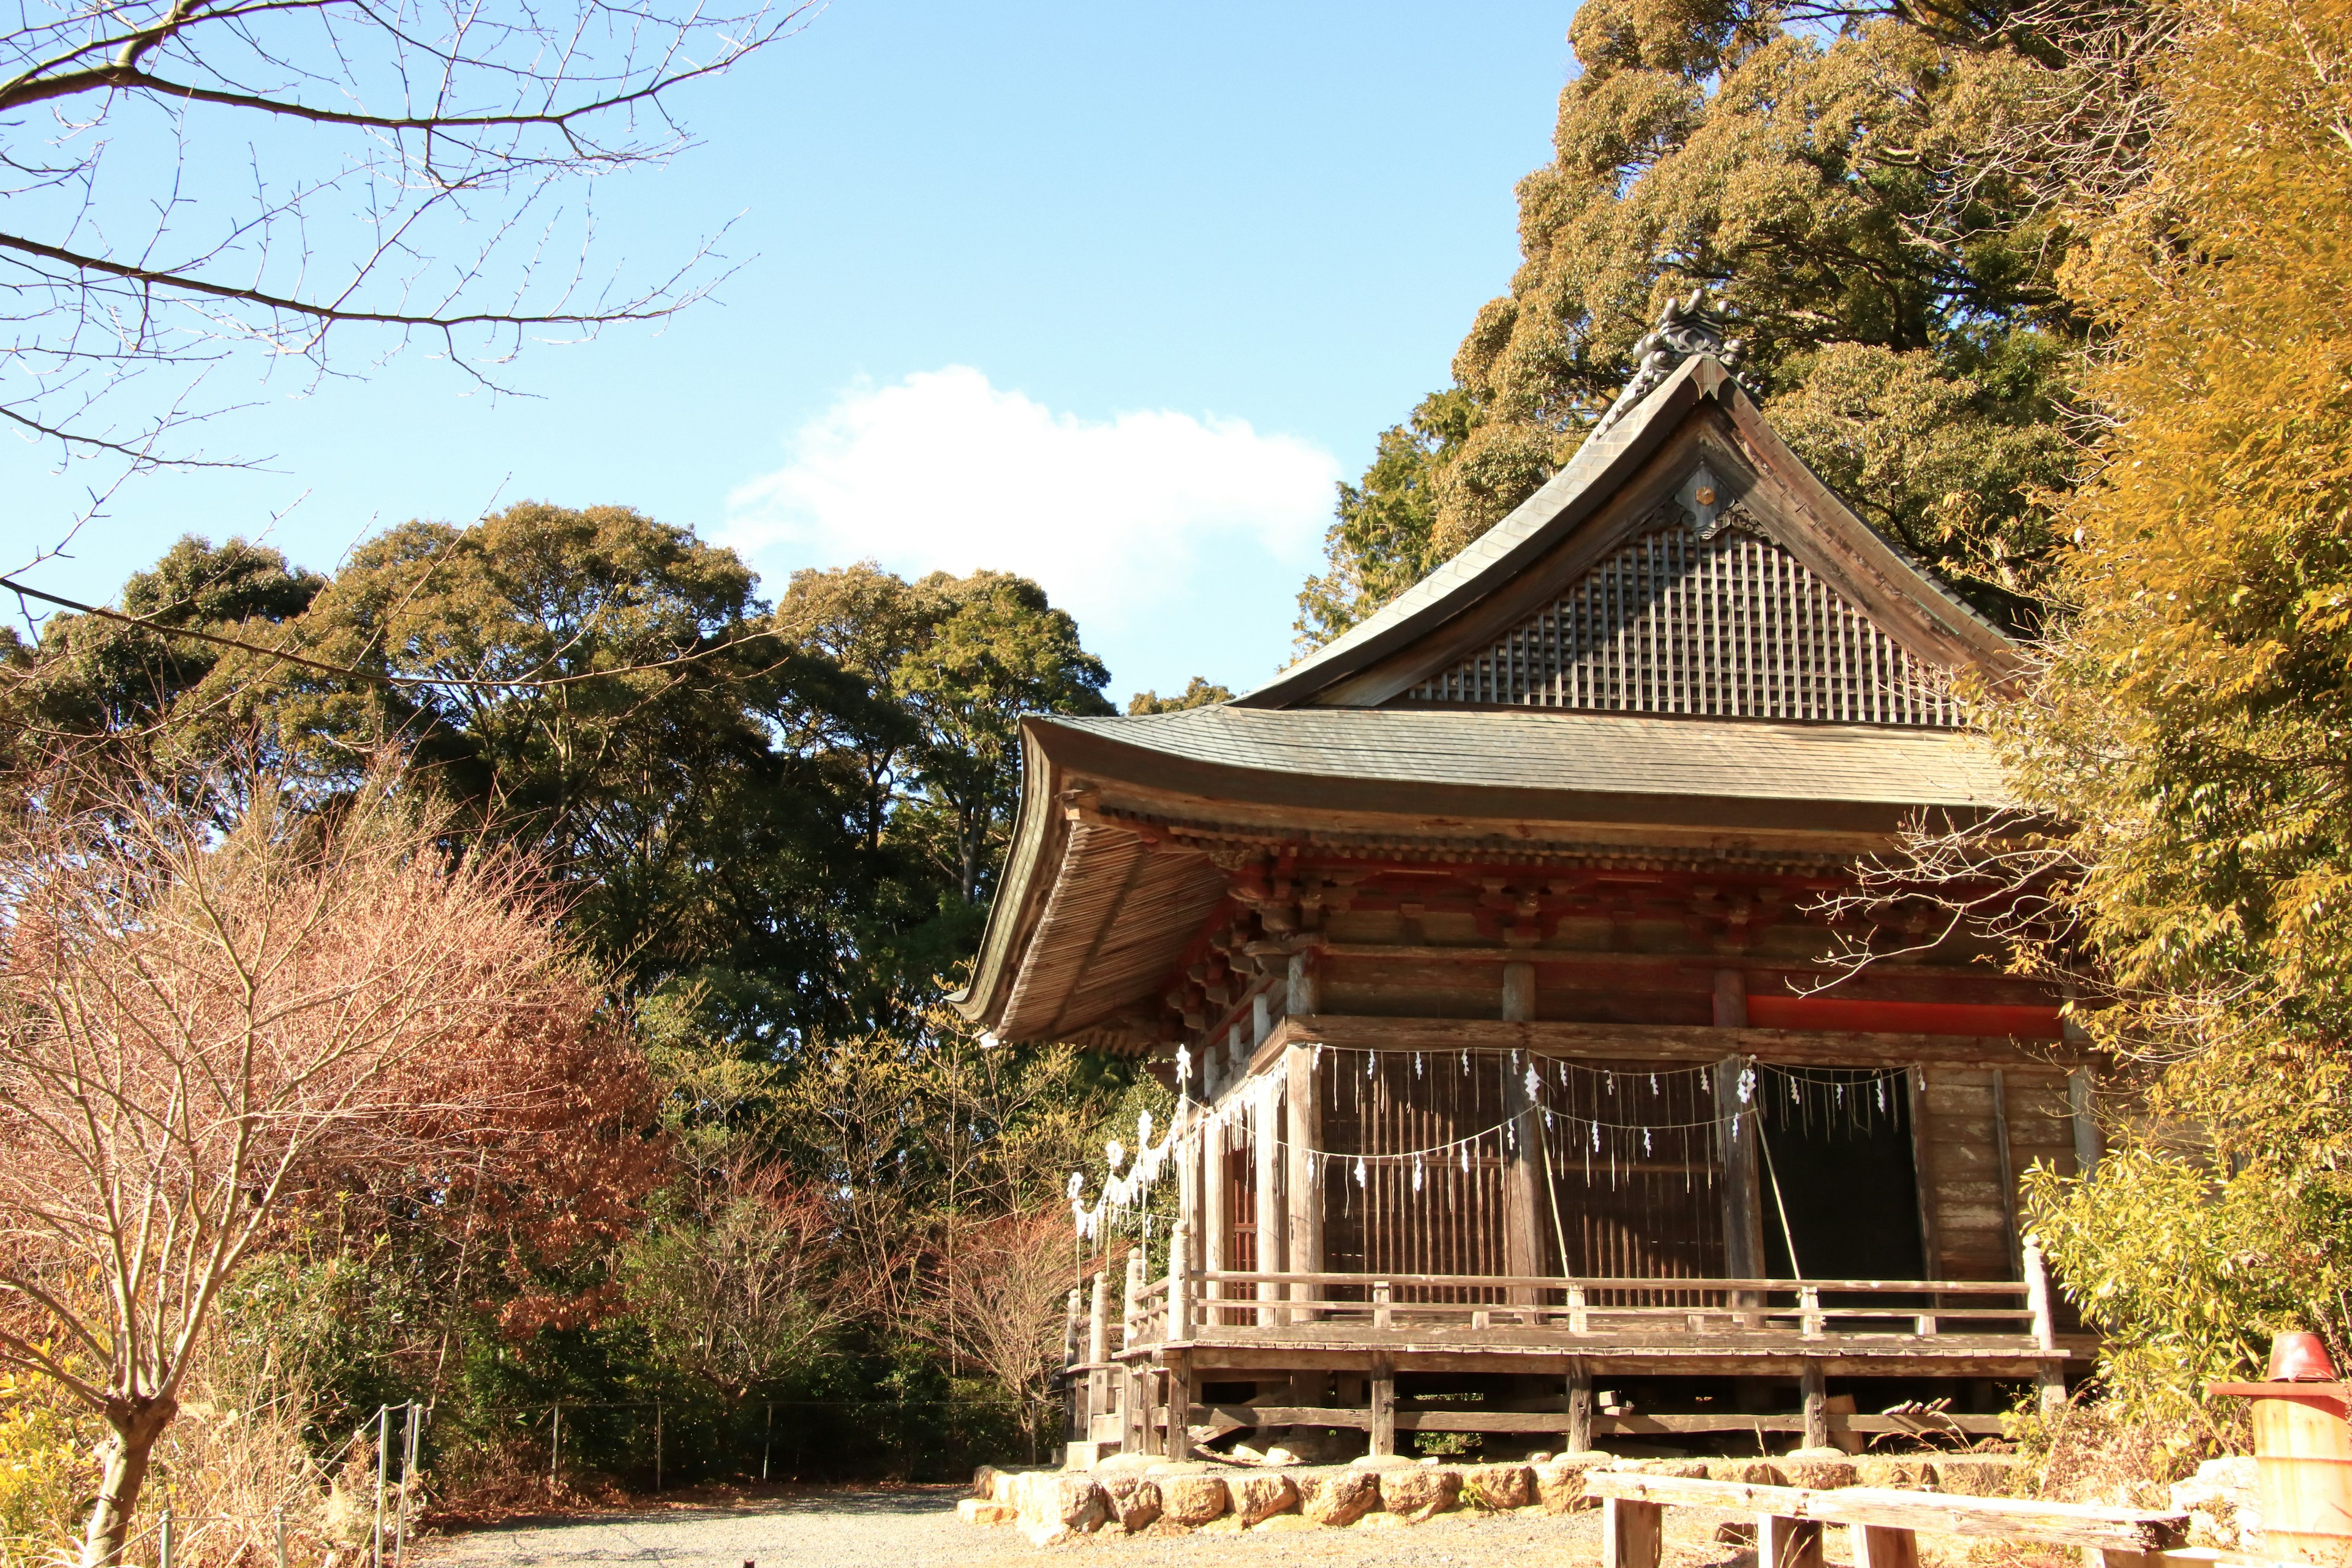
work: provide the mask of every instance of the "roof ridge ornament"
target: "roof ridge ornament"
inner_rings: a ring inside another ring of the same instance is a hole
[[[1694,289],[1686,300],[1669,298],[1654,330],[1633,344],[1636,371],[1591,433],[1597,437],[1627,415],[1672,374],[1683,362],[1701,354],[1711,355],[1736,375],[1745,347],[1743,340],[1725,338],[1727,320],[1707,308],[1705,289]]]

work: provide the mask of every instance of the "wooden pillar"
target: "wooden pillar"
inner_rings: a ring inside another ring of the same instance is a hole
[[[1252,1143],[1258,1272],[1279,1273],[1285,1269],[1284,1221],[1277,1131],[1281,1123],[1281,1079],[1269,1072],[1264,1079],[1245,1086],[1243,1091],[1254,1100],[1248,1121]],[[1255,1293],[1261,1303],[1281,1300],[1284,1291],[1280,1285],[1261,1281]],[[1274,1326],[1280,1319],[1280,1309],[1262,1305],[1257,1315],[1261,1326]]]
[[[1296,1273],[1318,1273],[1324,1267],[1322,1187],[1316,1152],[1322,1148],[1320,1110],[1312,1046],[1294,1045],[1286,1050],[1286,1133],[1288,1149],[1286,1194],[1287,1225],[1286,1270]],[[1318,1300],[1322,1290],[1313,1285],[1293,1285],[1290,1298],[1295,1301]],[[1312,1321],[1317,1315],[1312,1310],[1293,1308],[1293,1321]]]
[[[1801,1365],[1801,1384],[1804,1447],[1823,1448],[1831,1446],[1824,1371],[1819,1360],[1808,1356]],[[1759,1564],[1762,1568],[1763,1560],[1759,1554]]]
[[[1855,1525],[1849,1531],[1855,1568],[1919,1568],[1916,1537],[1913,1531],[1885,1526]]]
[[[1547,1238],[1549,1213],[1540,1118],[1525,1079],[1535,1068],[1531,1054],[1515,1053],[1508,1059],[1503,1107],[1511,1123],[1504,1173],[1505,1268],[1511,1276],[1532,1277],[1549,1275]],[[1530,1021],[1535,1012],[1535,975],[1532,963],[1514,961],[1502,965],[1501,1012],[1504,1021]],[[1512,1287],[1507,1299],[1524,1306],[1541,1306],[1544,1292],[1537,1287]]]
[[[1286,1016],[1303,1018],[1321,1012],[1320,979],[1316,963],[1316,953],[1311,951],[1291,954],[1288,959]]]
[[[1719,1157],[1723,1170],[1722,1197],[1726,1244],[1724,1273],[1731,1279],[1759,1279],[1764,1271],[1760,1185],[1759,1119],[1752,1103],[1740,1100],[1740,1084],[1748,1066],[1744,1058],[1734,1056],[1720,1059],[1714,1068],[1714,1102],[1719,1128]],[[1729,1304],[1735,1308],[1765,1306],[1761,1294],[1751,1291],[1733,1291]],[[1745,1315],[1733,1320],[1742,1330],[1762,1327],[1761,1318]]]
[[[1566,1381],[1566,1448],[1570,1453],[1587,1452],[1593,1448],[1593,1384],[1590,1366],[1582,1358],[1571,1360]]]
[[[2101,1140],[2095,1118],[2095,1075],[2089,1068],[2075,1068],[2068,1073],[2068,1091],[2077,1176],[2088,1176],[2095,1171],[2101,1153]]]
[[[1822,1568],[1822,1524],[1817,1520],[1766,1513],[1759,1516],[1756,1546],[1756,1568]]]
[[[1088,1323],[1084,1427],[1078,1435],[1081,1440],[1094,1440],[1097,1418],[1110,1411],[1109,1374],[1104,1364],[1108,1360],[1108,1321],[1109,1289],[1107,1270],[1098,1270],[1093,1276]]]
[[[1514,961],[1505,963],[1502,967],[1501,1018],[1506,1021],[1532,1021],[1535,1016],[1535,980],[1534,966],[1531,962]]]
[[[1736,969],[1723,969],[1716,972],[1714,978],[1712,1024],[1717,1027],[1747,1027],[1748,1023],[1746,977],[1743,972]]]
[[[2002,1212],[2008,1260],[2013,1273],[2022,1278],[2021,1239],[2018,1221],[2016,1175],[2013,1166],[2011,1132],[2007,1112],[2005,1073],[2000,1068],[1990,1069],[1990,1091],[1996,1161],[1996,1174]]]
[[[1204,1121],[1202,1135],[1202,1188],[1200,1245],[1204,1270],[1212,1276],[1231,1267],[1231,1216],[1228,1211],[1230,1194],[1228,1169],[1230,1131],[1226,1123]],[[1225,1298],[1229,1289],[1223,1282],[1212,1278],[1203,1282],[1203,1300],[1213,1301]],[[1202,1321],[1214,1324],[1224,1321],[1220,1310],[1204,1306]]]
[[[1166,1279],[1165,1326],[1160,1341],[1164,1345],[1189,1339],[1192,1326],[1192,1243],[1190,1228],[1181,1220],[1171,1233]]]
[[[1393,1455],[1395,1451],[1395,1394],[1392,1364],[1388,1354],[1375,1352],[1369,1379],[1370,1453],[1374,1457]]]
[[[1163,1452],[1171,1462],[1180,1462],[1189,1459],[1192,1452],[1189,1425],[1192,1396],[1192,1370],[1184,1352],[1178,1352],[1168,1357],[1168,1421]]]
[[[1601,1568],[1661,1568],[1663,1540],[1663,1505],[1610,1497],[1602,1499],[1601,1527]]]
[[[1923,1275],[1929,1279],[1943,1278],[1939,1229],[1937,1221],[1937,1178],[1933,1154],[1931,1119],[1927,1100],[1926,1068],[1915,1066],[1906,1073],[1906,1094],[1911,1127],[1922,1250]]]

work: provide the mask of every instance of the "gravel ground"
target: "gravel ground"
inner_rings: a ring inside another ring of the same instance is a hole
[[[1441,1516],[1417,1526],[1281,1530],[1156,1538],[1103,1534],[1040,1552],[1009,1526],[984,1528],[961,1524],[952,1512],[965,1488],[944,1486],[872,1489],[830,1489],[737,1503],[684,1506],[475,1531],[436,1542],[424,1556],[432,1568],[583,1568],[609,1563],[656,1563],[722,1568],[955,1568],[977,1564],[1045,1564],[1079,1555],[1108,1568],[1239,1563],[1327,1563],[1354,1568],[1577,1568],[1598,1562],[1597,1515]],[[1715,1553],[1676,1552],[1677,1559]]]

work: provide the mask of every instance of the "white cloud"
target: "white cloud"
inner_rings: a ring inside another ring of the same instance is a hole
[[[899,573],[987,567],[1029,574],[1081,620],[1090,645],[1141,611],[1185,599],[1226,573],[1274,572],[1286,599],[1316,559],[1340,468],[1332,455],[1293,437],[1260,434],[1246,422],[1163,411],[1125,413],[1099,422],[1057,413],[1017,392],[994,388],[980,370],[953,365],[881,387],[856,386],[789,437],[787,463],[730,494],[726,542],[778,567],[841,564],[869,557]]]

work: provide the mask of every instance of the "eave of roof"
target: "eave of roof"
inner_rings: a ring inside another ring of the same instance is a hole
[[[1037,985],[1050,959],[1054,987],[1105,983],[1112,973],[1142,976],[1138,1001],[1217,904],[1205,860],[1104,818],[1104,813],[1238,825],[1299,836],[1356,832],[1452,842],[1486,838],[1532,849],[1548,845],[1679,846],[1717,855],[1768,848],[1853,853],[1881,846],[1922,808],[1968,818],[2002,805],[2000,774],[1985,742],[1969,731],[1518,709],[1435,708],[1250,710],[1223,705],[1159,715],[1024,721],[1025,787],[1016,835],[971,986],[954,999],[967,1016],[991,1028],[1015,1014],[1013,991]],[[1047,1012],[1074,1030],[1097,1023],[1100,1007],[1070,1013],[1066,994],[1016,1009],[1030,1027]]]

